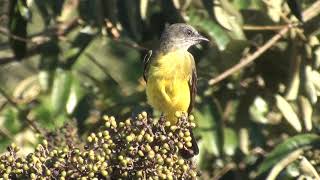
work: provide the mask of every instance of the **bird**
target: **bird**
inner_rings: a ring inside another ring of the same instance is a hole
[[[203,36],[192,26],[184,23],[176,23],[166,27],[160,37],[160,45],[153,52],[151,49],[144,59],[144,69],[143,76],[146,82],[146,90],[147,102],[153,108],[163,113],[164,117],[172,124],[176,124],[177,122],[176,112],[178,112],[190,114],[194,105],[197,88],[197,77],[195,61],[192,54],[187,50],[192,46],[199,44],[201,42],[209,40]],[[180,153],[183,158],[188,159],[198,154],[199,153],[199,149],[191,129],[190,130],[192,146],[189,150],[184,150]]]

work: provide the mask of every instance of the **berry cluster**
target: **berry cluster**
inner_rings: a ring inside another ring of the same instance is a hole
[[[113,117],[103,116],[105,126],[100,132],[92,133],[87,137],[87,141],[85,147],[81,149],[76,148],[69,145],[62,147],[51,148],[46,140],[37,146],[35,152],[30,154],[26,157],[18,157],[17,154],[19,148],[13,144],[8,147],[8,152],[4,154],[0,157],[0,176],[6,179],[63,179],[115,179],[195,179],[198,174],[192,160],[186,160],[179,156],[179,149],[188,148],[192,145],[189,129],[195,126],[192,116],[187,117],[183,115],[177,114],[177,124],[173,125],[162,117],[158,119],[147,118],[147,112],[143,112],[136,117],[119,122]]]

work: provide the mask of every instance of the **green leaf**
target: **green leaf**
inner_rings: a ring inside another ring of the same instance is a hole
[[[119,19],[124,28],[124,30],[128,31],[129,36],[136,41],[138,41],[139,42],[142,38],[142,26],[143,28],[142,20],[140,16],[140,1],[133,1],[119,0],[118,3],[118,9]]]
[[[43,127],[47,129],[54,129],[54,123],[52,118],[52,114],[50,110],[46,104],[47,104],[45,99],[43,99],[41,104],[33,109],[32,113],[35,118],[36,120],[37,118],[37,123],[39,123],[41,127]]]
[[[263,161],[258,170],[258,175],[259,175],[265,172],[271,168],[278,162],[288,155],[290,153],[297,149],[302,148],[320,143],[320,138],[318,135],[314,134],[302,134],[290,138],[286,140],[282,143],[276,146],[274,150],[272,152],[268,154],[265,160]]]
[[[67,103],[66,104],[66,110],[68,114],[72,114],[74,110],[83,96],[84,96],[84,91],[80,83],[77,79],[74,79],[71,86],[70,92]]]
[[[68,51],[64,54],[66,61],[64,64],[64,66],[66,69],[70,69],[73,65],[73,64],[77,62],[78,59],[85,50],[90,43],[91,43],[95,36],[96,32],[91,26],[87,26],[83,28],[82,28],[80,32],[75,38],[72,43],[72,45]]]
[[[55,18],[61,14],[62,9],[64,2],[64,0],[47,1],[39,0],[35,0],[35,4],[37,5],[40,15],[41,13],[41,18],[44,20],[46,25],[48,25],[53,22],[54,22]]]
[[[264,6],[264,2],[260,0],[234,0],[233,2],[234,6],[241,10],[244,9],[244,10],[249,9],[262,9]]]
[[[82,20],[86,22],[86,24],[88,24],[92,25],[97,23],[98,16],[97,11],[97,1],[95,0],[81,0],[80,2],[79,0],[79,4],[78,8],[79,14]]]
[[[51,97],[51,103],[52,107],[51,112],[55,115],[65,112],[66,104],[67,101],[69,96],[72,82],[72,75],[70,71],[59,69],[57,69],[56,74],[53,85]]]
[[[283,115],[284,117],[287,121],[297,132],[301,132],[302,130],[302,126],[301,124],[298,116],[293,109],[289,102],[284,99],[281,95],[276,94],[275,97],[276,101],[276,105]]]
[[[55,40],[53,40],[40,46],[40,51],[41,49],[41,54],[39,66],[40,71],[38,75],[39,80],[41,88],[44,92],[48,91],[51,88],[53,79],[54,71],[56,70],[58,63],[59,55],[60,51],[60,47],[58,46],[58,42]]]
[[[20,59],[24,57],[27,49],[26,42],[21,39],[26,39],[27,35],[27,23],[26,12],[29,12],[26,5],[26,1],[22,0],[12,0],[11,2],[10,0],[9,23],[9,31],[14,35],[19,37],[19,39],[15,38],[12,36],[10,36],[10,45],[17,59]]]
[[[201,136],[201,140],[200,149],[204,149],[207,152],[212,154],[216,156],[218,156],[221,154],[223,137],[223,132],[218,132],[223,130],[222,129],[217,121],[218,121],[215,117],[215,113],[216,113],[213,108],[208,105],[206,105],[198,111],[195,111],[195,116],[198,123],[198,126],[195,132]]]
[[[16,109],[12,108],[7,108],[3,113],[4,123],[4,127],[8,130],[9,130],[11,134],[15,134],[19,132],[22,128],[23,127],[21,122],[19,118],[19,113]]]
[[[224,154],[225,154],[229,156],[233,156],[235,153],[238,146],[238,139],[237,135],[233,129],[229,128],[224,128],[224,146],[223,144]]]
[[[11,139],[8,138],[3,136],[0,136],[0,152],[4,152],[6,150],[6,146],[7,148],[10,144],[11,143],[12,143]]]
[[[250,104],[249,112],[252,119],[257,122],[260,123],[266,124],[270,122],[269,121],[266,117],[267,113],[269,112],[269,108],[267,103],[262,97],[258,96],[254,98],[254,100],[251,106]]]
[[[191,10],[187,12],[190,18],[189,23],[194,26],[198,27],[202,30],[206,32],[215,42],[220,50],[224,50],[229,42],[230,42],[230,38],[224,29],[219,25],[207,17],[202,17],[200,13],[195,10]]]
[[[98,36],[86,49],[84,55],[80,57],[79,63],[76,64],[78,68],[83,69],[91,75],[101,80],[96,82],[97,87],[106,88],[101,90],[113,99],[119,100],[121,93],[126,93],[127,96],[135,92],[137,92],[135,88],[137,79],[141,76],[141,65],[138,59],[140,58],[139,53],[135,50],[129,48],[113,41],[107,40],[102,36]],[[88,67],[88,61],[91,62]],[[127,73],[120,73],[125,72]]]
[[[246,9],[250,7],[251,3],[250,1],[252,0],[234,0],[233,4],[239,9]]]

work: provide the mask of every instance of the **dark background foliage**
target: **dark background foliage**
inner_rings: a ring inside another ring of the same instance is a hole
[[[2,153],[12,141],[22,148],[21,154],[30,153],[39,140],[37,134],[46,134],[71,124],[76,131],[80,145],[87,133],[94,132],[99,125],[99,119],[103,114],[113,115],[120,119],[125,119],[145,110],[150,112],[150,107],[146,104],[145,85],[142,76],[142,61],[147,50],[157,47],[160,34],[166,25],[178,22],[185,22],[195,27],[212,41],[208,44],[202,44],[190,50],[195,57],[198,73],[198,92],[194,114],[197,121],[196,135],[200,146],[200,154],[196,159],[198,167],[202,172],[202,179],[244,179],[261,177],[298,178],[319,176],[316,171],[320,171],[320,161],[316,144],[320,141],[319,132],[320,113],[319,109],[320,81],[320,35],[320,2],[315,0],[264,0],[143,0],[138,1],[124,0],[27,0],[0,0],[0,148]],[[228,68],[232,72],[226,79],[219,79]]]

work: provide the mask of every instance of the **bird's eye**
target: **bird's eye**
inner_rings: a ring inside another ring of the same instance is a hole
[[[187,30],[186,33],[189,37],[190,36],[194,33],[190,30]]]

